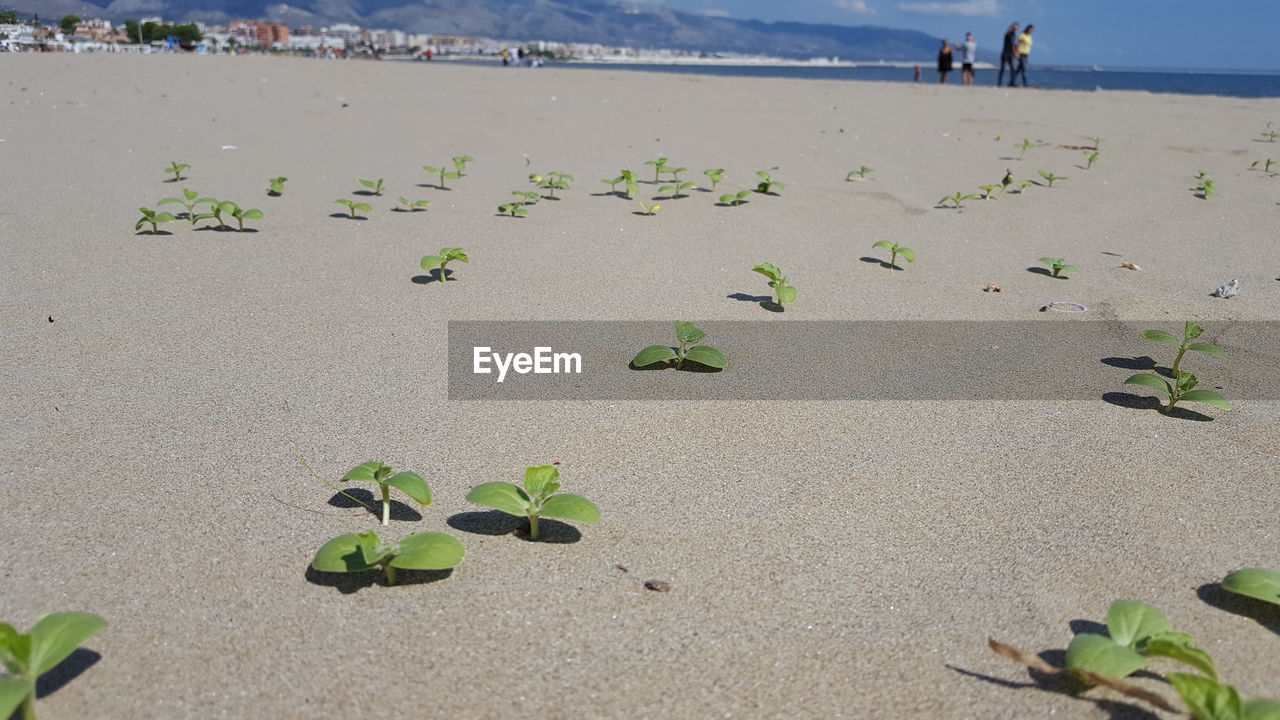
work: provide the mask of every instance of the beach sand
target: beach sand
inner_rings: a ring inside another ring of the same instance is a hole
[[[1088,318],[1150,321],[1152,327],[1280,319],[1279,182],[1247,167],[1280,147],[1255,141],[1267,120],[1280,121],[1280,101],[903,85],[285,58],[6,56],[0,90],[2,392],[12,421],[1,436],[0,619],[28,628],[43,610],[92,610],[112,624],[85,645],[102,658],[39,703],[46,718],[889,718],[1166,717],[1108,691],[1059,692],[986,648],[989,635],[1058,661],[1073,632],[1102,621],[1112,599],[1149,601],[1196,638],[1245,697],[1280,696],[1280,608],[1233,602],[1212,585],[1240,566],[1279,568],[1280,402],[1244,400],[1200,423],[1103,401],[1128,374],[1090,400],[811,402],[446,402],[447,320],[694,320],[714,335],[715,320],[1076,320],[1036,309],[1052,300],[1084,303]],[[373,458],[424,474],[437,498],[417,522],[396,519],[383,537],[440,529],[463,539],[470,555],[447,579],[396,586],[334,584],[307,571],[313,552],[330,537],[377,527],[367,511],[328,505],[333,491],[297,462],[294,445],[326,479]],[[558,460],[566,490],[590,496],[605,514],[599,527],[553,527],[549,544],[523,542],[463,498],[471,487]],[[752,186],[754,170],[768,169],[787,189],[731,210],[701,192],[643,218],[597,180],[661,155],[691,171],[724,166],[730,191]],[[267,212],[252,235],[165,225],[171,236],[134,235],[136,210],[187,187]],[[1023,178],[1042,168],[1071,179],[958,211],[934,209],[938,197],[999,180],[1007,167]],[[532,171],[575,174],[574,188],[521,220],[494,215]],[[783,315],[727,296],[769,294],[753,264],[781,265],[801,296]],[[417,281],[419,257],[456,245],[471,254],[447,286]],[[367,222],[332,217],[365,177],[387,179]],[[920,260],[900,273],[863,260],[878,239],[912,246]],[[427,187],[422,169],[465,153],[477,160],[448,192]],[[1066,283],[1027,271],[1042,256],[1062,256],[1080,269]],[[1117,352],[1168,360],[1160,346],[1135,337]],[[1199,170],[1217,180],[1219,195],[1204,201],[1190,191]],[[428,212],[390,213],[398,195],[432,200]],[[1081,166],[1086,135],[1105,137],[1095,168]],[[191,163],[188,182],[164,183],[170,159]],[[1243,291],[1228,301],[1207,293],[1236,276]],[[268,177],[290,177],[282,198],[264,197]],[[873,181],[844,182],[860,164],[876,168]],[[1046,143],[1016,161],[1021,138]],[[1197,359],[1195,369],[1211,381],[1216,360]],[[734,366],[770,361],[761,347]],[[670,582],[670,593],[645,590],[649,578]],[[1136,681],[1173,698],[1162,681]]]

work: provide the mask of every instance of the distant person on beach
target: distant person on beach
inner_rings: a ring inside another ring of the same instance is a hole
[[[914,65],[914,82],[920,82],[922,78],[922,70],[920,65]]]
[[[1011,79],[1015,71],[1016,65],[1016,41],[1018,34],[1019,24],[1015,22],[1010,25],[1004,36],[1000,63],[1000,68],[997,81],[997,86],[1003,85],[1003,79],[1006,65],[1009,70]]]
[[[1027,71],[1027,67],[1032,46],[1032,32],[1034,28],[1034,24],[1029,24],[1023,33],[1018,37],[1017,52],[1017,68],[1011,78],[1009,86],[1013,87],[1018,76],[1022,76],[1022,83],[1023,87],[1028,87]]]
[[[503,48],[501,52],[501,56],[502,62],[504,67],[509,66],[510,60],[510,54],[509,49]]]
[[[952,71],[953,63],[952,49],[950,43],[943,38],[937,61],[937,67],[940,77],[940,84],[946,84],[949,73]]]
[[[964,45],[956,44],[954,49],[963,51],[962,60],[962,80],[964,85],[972,85],[974,80],[974,64],[976,60],[977,45],[973,37],[972,33],[966,33]]]

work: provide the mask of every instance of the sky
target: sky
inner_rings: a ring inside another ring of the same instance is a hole
[[[1280,0],[665,0],[670,5],[687,10],[742,19],[866,25],[917,30],[948,39],[962,40],[965,32],[973,32],[980,46],[997,52],[1010,22],[1035,23],[1032,63],[1062,65],[1259,70],[1280,70]]]

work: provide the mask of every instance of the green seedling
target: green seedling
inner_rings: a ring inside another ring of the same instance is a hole
[[[642,200],[639,203],[642,209],[642,215],[650,216],[656,215],[662,209],[662,205],[658,204],[649,205],[644,203]]]
[[[1050,172],[1039,170],[1038,173],[1041,177],[1047,181],[1049,187],[1051,188],[1056,180],[1064,180],[1069,178],[1058,176]]]
[[[515,202],[499,205],[498,210],[499,214],[509,214],[513,217],[527,217],[528,211],[524,206],[526,202]]]
[[[633,172],[628,170],[623,170],[619,172],[624,179],[626,192],[625,199],[635,199],[639,191],[639,181]]]
[[[1093,151],[1084,151],[1084,156],[1085,154],[1087,164],[1085,169],[1090,170],[1097,161],[1099,157],[1099,153],[1095,150]]]
[[[1085,138],[1092,142],[1092,150],[1095,152],[1099,150],[1100,144],[1104,138],[1100,137],[1091,137],[1093,136]]]
[[[471,162],[474,162],[474,158],[468,155],[454,157],[451,159],[456,171],[457,177],[462,177],[465,173],[466,165]]]
[[[724,205],[737,206],[748,199],[753,192],[749,190],[744,190],[734,194],[727,194],[720,196],[719,203]]]
[[[704,175],[708,177],[712,184],[711,189],[714,193],[719,182],[722,182],[725,171],[724,169],[709,169],[704,171]]]
[[[685,197],[684,191],[689,190],[696,189],[696,183],[686,181],[675,185],[665,185],[659,188],[658,195],[664,195],[670,193],[673,199],[678,198]]]
[[[1073,273],[1078,272],[1077,268],[1065,262],[1064,258],[1055,258],[1045,257],[1038,261],[1048,266],[1051,271],[1051,276],[1055,278],[1062,277],[1062,273],[1068,272]]]
[[[1250,597],[1280,606],[1280,572],[1259,568],[1246,568],[1229,573],[1221,583],[1222,588],[1233,593]]]
[[[1143,338],[1171,346],[1178,351],[1171,368],[1170,373],[1172,379],[1149,373],[1136,374],[1127,379],[1124,383],[1147,386],[1168,395],[1168,403],[1162,409],[1163,414],[1171,412],[1177,403],[1183,401],[1205,403],[1224,410],[1231,410],[1230,405],[1221,395],[1212,391],[1195,389],[1198,383],[1195,375],[1181,370],[1181,363],[1187,351],[1203,352],[1226,360],[1226,354],[1219,348],[1206,342],[1192,342],[1203,334],[1205,329],[1189,321],[1185,323],[1182,339],[1162,330],[1142,331]]]
[[[663,345],[655,345],[647,347],[638,353],[631,363],[636,367],[644,367],[661,362],[668,363],[674,359],[674,368],[679,369],[686,360],[711,368],[720,369],[727,367],[728,360],[721,351],[709,346],[700,345],[688,346],[698,342],[705,338],[707,334],[688,322],[678,321],[675,324],[677,338],[680,343],[679,349]]]
[[[1242,700],[1237,689],[1233,686],[1223,684],[1200,674],[1170,673],[1164,676],[1177,692],[1195,720],[1280,720],[1280,701],[1264,698]]]
[[[175,176],[170,180],[175,182],[183,179],[181,173],[190,168],[190,164],[179,163],[175,161],[171,161],[171,166],[164,171],[172,174]]]
[[[203,198],[196,203],[207,203],[209,212],[197,214],[194,219],[193,223],[203,220],[213,220],[218,223],[218,228],[226,228],[226,223],[223,217],[224,213],[228,211],[227,203],[211,198]],[[234,207],[234,203],[229,204]]]
[[[1008,191],[1009,187],[1016,181],[1010,170],[1006,169],[1006,175],[1002,178],[1001,183],[1000,182],[1002,194]]]
[[[1274,143],[1278,137],[1280,139],[1280,132],[1273,130],[1273,122],[1266,122],[1266,129],[1260,134],[1268,143]]]
[[[891,252],[891,260],[889,264],[890,268],[897,268],[896,259],[899,254],[909,262],[915,263],[916,257],[914,251],[909,248],[887,240],[882,240],[873,244],[873,248],[877,247],[886,249]]]
[[[875,172],[873,168],[863,165],[858,169],[849,172],[846,177],[846,181],[853,181],[855,178],[859,180],[867,179],[868,174]]]
[[[539,523],[541,518],[555,518],[590,525],[598,524],[601,519],[600,511],[594,503],[580,495],[556,492],[563,486],[559,481],[559,471],[553,464],[526,468],[523,488],[514,484],[500,481],[485,483],[474,488],[465,496],[468,502],[491,508],[516,517],[526,517],[529,521],[529,539],[538,540],[540,532]]]
[[[431,202],[427,200],[421,200],[411,201],[403,197],[399,197],[398,200],[404,207],[405,211],[410,212],[415,212],[420,208],[424,209],[430,206]]]
[[[1150,656],[1162,656],[1190,665],[1215,682],[1219,679],[1216,665],[1208,653],[1192,645],[1194,639],[1188,634],[1174,631],[1168,619],[1156,608],[1138,601],[1122,600],[1111,603],[1107,613],[1107,636],[1091,633],[1082,633],[1075,636],[1067,648],[1066,663],[1067,670],[1082,670],[1109,678],[1123,678],[1145,667]]]
[[[174,204],[180,205],[186,209],[186,216],[193,226],[197,221],[197,215],[194,209],[197,205],[206,204],[216,205],[217,201],[212,198],[199,198],[197,191],[183,188],[183,198],[169,197],[158,201],[157,205]]]
[[[358,182],[363,186],[372,190],[374,195],[381,196],[383,192],[383,179],[379,179],[375,181],[361,178]]]
[[[976,194],[965,194],[958,191],[953,195],[942,198],[938,203],[940,207],[946,207],[947,202],[952,202],[955,209],[962,209],[964,201],[974,199],[980,199],[980,195]]]
[[[469,264],[469,258],[461,248],[442,248],[438,255],[422,257],[420,264],[423,270],[429,273],[433,270],[437,270],[439,280],[442,284],[447,281],[446,268],[447,263],[455,260]]]
[[[397,581],[397,569],[414,570],[446,570],[456,567],[465,559],[466,551],[461,542],[448,534],[436,532],[425,532],[408,535],[397,544],[384,544],[374,531],[366,531],[361,533],[340,535],[325,543],[317,552],[311,564],[312,568],[320,572],[351,573],[380,569],[384,571],[387,585],[395,585]]]
[[[773,180],[770,174],[765,171],[757,171],[756,175],[761,179],[756,188],[756,192],[763,194],[779,193],[785,189],[782,183]]]
[[[611,190],[609,191],[613,194],[617,195],[617,184],[624,182],[626,178],[621,175],[613,179],[600,179],[602,183],[610,185]]]
[[[548,172],[545,177],[534,175],[529,177],[532,181],[536,182],[538,187],[547,189],[549,194],[549,199],[555,199],[555,189],[566,190],[570,189],[569,183],[575,181],[574,177],[568,174],[559,172]]]
[[[679,174],[688,171],[688,168],[682,167],[673,168],[671,167],[667,167],[663,169],[663,173],[672,175],[673,182],[680,183]]]
[[[521,203],[525,205],[533,205],[542,197],[539,192],[531,191],[513,191],[512,195],[523,199]]]
[[[1202,171],[1196,177],[1200,181],[1196,188],[1201,194],[1202,198],[1207,199],[1216,193],[1216,187],[1214,182],[1207,174]]]
[[[258,209],[242,209],[236,206],[228,213],[238,221],[238,230],[244,232],[244,220],[259,220],[264,217],[264,213]]]
[[[1020,152],[1018,157],[1018,161],[1022,161],[1024,159],[1026,151],[1037,146],[1029,140],[1024,138],[1020,144],[1016,144],[1015,147],[1019,148]]]
[[[797,296],[797,289],[788,282],[779,268],[771,263],[761,263],[751,269],[755,272],[760,273],[769,279],[768,285],[775,290],[778,305],[784,306],[795,301]]]
[[[92,636],[107,627],[107,622],[97,615],[86,613],[44,613],[28,633],[19,633],[14,626],[0,621],[0,662],[8,674],[0,678],[0,718],[9,718],[21,707],[21,720],[36,720],[35,704],[39,677],[57,666]]]
[[[425,480],[418,474],[405,471],[395,473],[392,467],[378,461],[369,461],[352,468],[338,482],[356,481],[376,483],[381,491],[381,501],[382,505],[381,524],[385,526],[389,525],[390,515],[390,490],[393,486],[425,507],[432,504],[431,492]]]
[[[643,162],[646,165],[654,166],[655,176],[654,182],[657,183],[660,181],[660,175],[668,170],[667,166],[668,158],[660,157],[655,160]]]
[[[271,196],[279,196],[283,194],[284,184],[289,178],[283,176],[270,179],[268,180],[269,185],[268,194]]]
[[[447,189],[445,182],[446,179],[456,179],[460,177],[459,172],[453,171],[449,171],[446,166],[437,167],[431,166],[423,166],[422,169],[428,173],[439,177],[439,181],[437,187],[441,189]]]
[[[336,203],[341,204],[347,207],[350,213],[350,218],[354,219],[357,218],[356,211],[371,212],[373,208],[370,204],[356,202],[346,199],[340,199],[335,201]]]
[[[981,198],[982,200],[995,199],[994,192],[1003,190],[1003,185],[982,185],[978,187],[983,191]]]
[[[160,212],[144,207],[138,209],[142,213],[142,217],[135,223],[135,232],[140,231],[144,225],[151,224],[151,232],[154,233],[158,232],[158,224],[172,222],[176,220],[174,216],[167,212]]]
[[[1250,167],[1256,169],[1260,164],[1264,164],[1262,170],[1265,173],[1274,177],[1278,173],[1273,173],[1271,169],[1274,165],[1278,165],[1276,161],[1270,158],[1266,158],[1265,161],[1254,161]]]

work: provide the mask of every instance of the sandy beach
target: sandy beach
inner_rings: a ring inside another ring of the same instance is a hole
[[[1116,381],[1086,400],[700,401],[694,373],[687,401],[448,401],[449,320],[694,321],[714,337],[717,321],[1121,321],[1173,331],[1193,319],[1214,333],[1239,321],[1280,321],[1279,181],[1248,167],[1280,149],[1256,140],[1267,121],[1280,121],[1280,100],[898,84],[727,78],[606,71],[252,57],[4,56],[0,91],[0,329],[6,349],[0,387],[13,420],[0,436],[0,619],[26,629],[43,610],[91,610],[111,624],[84,646],[101,657],[40,703],[41,718],[1174,718],[1109,691],[1061,692],[986,648],[989,636],[1060,661],[1075,628],[1104,621],[1109,602],[1126,597],[1154,604],[1197,640],[1245,697],[1280,697],[1280,608],[1238,603],[1213,585],[1236,567],[1280,567],[1280,400],[1202,358],[1195,369],[1234,404],[1190,420],[1102,399],[1105,393],[1154,394]],[[370,578],[338,584],[307,569],[316,548],[337,534],[377,528],[367,510],[330,505],[334,492],[298,462],[294,447],[329,481],[367,459],[422,473],[436,495],[433,507],[402,510],[383,536],[444,530],[466,543],[469,558],[449,576],[383,587]],[[463,498],[471,487],[559,461],[566,490],[591,497],[605,516],[600,526],[555,527],[550,543],[528,543]],[[725,192],[754,187],[756,170],[767,170],[787,188],[732,209],[697,191],[647,218],[599,182],[663,155],[704,185],[703,168],[726,168]],[[137,210],[186,187],[266,212],[251,234],[162,225],[171,235],[134,234]],[[940,197],[998,182],[1007,170],[1033,180],[1040,168],[1070,179],[956,210],[935,208]],[[571,172],[576,183],[520,220],[494,213],[535,172]],[[781,265],[800,294],[784,314],[730,296],[770,294],[753,264]],[[419,258],[456,245],[471,255],[444,286],[424,280]],[[899,273],[866,259],[879,239],[913,247],[919,260]],[[465,153],[476,161],[444,192],[420,169]],[[1080,270],[1065,282],[1029,271],[1042,256],[1064,257]],[[1116,353],[1168,361],[1167,349],[1136,336]],[[375,205],[362,222],[333,217],[343,196]],[[733,370],[771,359],[764,346],[731,355]],[[385,178],[386,196],[357,198],[358,178]],[[1204,200],[1191,191],[1201,170],[1216,180],[1218,195]],[[392,213],[398,196],[432,201],[426,212]],[[173,160],[191,164],[187,181],[166,183],[163,169]],[[1083,316],[1037,311],[1053,301],[1083,303]],[[1098,164],[1084,170],[1086,137],[1103,137]],[[1234,277],[1242,291],[1227,301],[1208,293]],[[267,178],[289,177],[283,197],[266,197]],[[1174,699],[1167,683],[1140,675],[1136,682]],[[869,181],[845,182],[861,164],[877,169]],[[670,593],[645,590],[648,579],[670,582]],[[1040,144],[1018,161],[1021,138]]]

